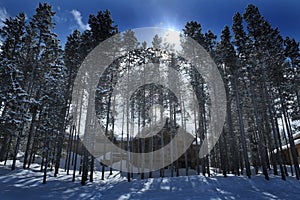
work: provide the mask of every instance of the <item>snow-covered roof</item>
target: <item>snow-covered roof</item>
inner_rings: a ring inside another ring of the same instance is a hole
[[[296,132],[298,133],[293,134],[293,138],[296,139],[296,138],[300,138],[300,132]]]
[[[282,150],[286,150],[286,149],[290,148],[290,144],[286,145],[284,145],[282,146]],[[294,141],[295,145],[296,145],[300,144],[300,138],[295,140]],[[274,152],[275,153],[278,151],[275,149]]]
[[[300,144],[300,139],[296,139],[295,141],[295,145],[296,145]]]

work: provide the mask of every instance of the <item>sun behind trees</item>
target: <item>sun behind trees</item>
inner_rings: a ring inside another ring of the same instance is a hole
[[[253,166],[255,174],[261,171],[267,180],[271,169],[284,180],[289,174],[287,168],[291,165],[291,172],[299,180],[299,157],[293,135],[300,127],[293,127],[293,122],[300,119],[300,99],[299,94],[300,72],[300,60],[299,43],[288,36],[284,39],[280,34],[278,28],[273,28],[254,5],[249,5],[243,14],[237,13],[233,15],[233,23],[231,27],[225,26],[219,38],[209,30],[204,33],[200,24],[195,21],[188,22],[181,33],[192,38],[205,48],[214,60],[218,67],[223,79],[227,97],[227,115],[222,134],[216,146],[205,158],[199,159],[198,154],[201,144],[207,133],[210,101],[207,86],[202,77],[190,71],[191,82],[199,103],[199,109],[189,115],[198,116],[196,123],[195,140],[186,152],[169,166],[160,170],[160,176],[164,177],[168,169],[172,176],[189,175],[191,169],[197,173],[210,176],[212,169],[222,172],[226,178],[229,173],[237,175],[246,174],[250,179]],[[26,21],[23,12],[15,17],[7,19],[0,31],[2,39],[0,65],[0,161],[12,160],[11,170],[14,170],[20,153],[25,152],[21,159],[24,169],[29,167],[34,162],[40,162],[42,171],[44,172],[43,183],[46,183],[47,173],[58,174],[60,167],[64,167],[66,171],[72,170],[74,182],[76,176],[81,176],[81,185],[85,184],[87,180],[92,181],[96,160],[86,149],[79,138],[81,128],[80,119],[72,118],[72,96],[72,92],[78,93],[78,102],[88,91],[73,91],[73,85],[78,69],[87,55],[100,43],[119,32],[108,10],[99,12],[95,15],[90,15],[88,21],[90,29],[83,32],[76,30],[68,36],[64,49],[61,46],[58,36],[54,33],[55,27],[53,20],[55,14],[49,4],[40,2],[35,14]],[[162,92],[163,88],[151,85],[140,89],[133,95],[131,104],[123,108],[134,116],[139,128],[150,122],[146,109],[156,102],[172,110],[161,131],[155,136],[137,139],[130,135],[128,129],[115,130],[113,114],[115,110],[112,102],[116,100],[110,91],[113,77],[108,76],[102,80],[109,90],[102,90],[98,106],[97,116],[107,124],[106,136],[122,148],[134,152],[145,152],[158,149],[170,142],[181,124],[171,123],[170,118],[175,117],[182,106],[170,92]],[[114,44],[127,44],[128,48],[139,47],[139,51],[131,52],[113,63],[113,65],[121,65],[125,63],[129,66],[149,61],[162,65],[180,68],[187,63],[179,57],[158,50],[166,44],[159,36],[155,36],[148,47],[147,42],[139,43],[134,32],[129,30],[120,36]],[[290,156],[284,156],[282,147],[288,143],[290,150]],[[140,178],[153,177],[153,173],[140,173]],[[82,107],[77,111],[81,116],[85,107],[82,101]],[[121,127],[127,120],[125,115],[121,122]],[[134,177],[128,172],[127,177],[129,181]],[[102,164],[103,180],[106,166]],[[184,168],[186,173],[180,174],[179,168]],[[116,45],[110,49],[120,48]]]

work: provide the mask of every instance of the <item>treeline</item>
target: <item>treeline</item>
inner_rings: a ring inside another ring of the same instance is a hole
[[[24,152],[23,168],[29,168],[36,156],[42,157],[41,170],[44,170],[44,184],[46,181],[46,174],[49,167],[54,168],[54,175],[58,175],[63,149],[64,143],[68,137],[66,130],[70,128],[70,109],[72,86],[77,71],[84,57],[100,42],[111,36],[117,32],[117,27],[113,26],[109,11],[99,12],[97,16],[91,15],[89,19],[89,24],[92,31],[87,31],[82,34],[76,31],[68,37],[68,41],[65,46],[65,50],[63,50],[57,35],[54,32],[55,25],[53,21],[54,13],[51,6],[47,3],[41,4],[36,8],[36,12],[27,22],[24,13],[20,13],[18,16],[9,18],[4,21],[4,25],[0,30],[3,43],[1,46],[1,66],[0,70],[1,78],[1,95],[0,99],[1,121],[1,135],[0,160],[6,162],[7,159],[13,159],[11,169],[15,170],[17,157],[19,151]]]
[[[257,7],[249,5],[243,14],[237,13],[233,16],[232,27],[225,26],[218,41],[216,34],[209,30],[204,33],[199,23],[194,21],[188,22],[183,30],[183,34],[192,38],[205,48],[218,66],[223,79],[227,98],[227,113],[225,125],[219,141],[211,153],[204,158],[198,159],[197,153],[201,144],[207,133],[207,120],[209,113],[209,97],[204,80],[191,69],[188,73],[199,102],[199,109],[193,114],[198,117],[194,145],[178,160],[171,164],[172,176],[174,168],[177,176],[180,167],[185,167],[187,176],[189,168],[194,168],[199,173],[210,174],[210,166],[220,169],[225,177],[229,172],[238,175],[245,173],[250,179],[251,175],[250,165],[254,167],[257,173],[260,168],[266,179],[269,179],[269,170],[273,169],[275,175],[279,175],[284,179],[288,176],[287,163],[294,163],[292,171],[299,180],[299,165],[294,140],[292,122],[300,119],[299,75],[300,55],[298,42],[289,37],[283,38],[278,29],[273,27],[259,12]],[[90,15],[88,22],[90,29],[83,32],[76,30],[68,37],[64,48],[62,48],[58,37],[54,32],[55,25],[52,20],[55,14],[49,4],[39,4],[34,15],[26,22],[24,13],[6,20],[0,31],[2,39],[0,65],[0,161],[13,160],[11,168],[15,170],[18,151],[24,152],[23,168],[29,168],[37,156],[42,157],[41,170],[45,172],[43,180],[45,184],[48,170],[54,169],[54,176],[58,174],[61,160],[66,159],[65,170],[69,171],[73,167],[73,181],[75,180],[77,167],[82,177],[82,185],[88,180],[93,181],[93,174],[95,158],[87,151],[79,140],[80,126],[79,119],[72,118],[72,92],[78,92],[78,102],[84,96],[86,91],[73,91],[73,84],[79,68],[85,57],[100,43],[118,32],[118,27],[114,23],[108,10],[99,12],[95,15]],[[111,94],[111,86],[116,83],[115,76],[108,75],[98,82],[108,89],[98,93],[98,105],[97,116],[112,129],[106,129],[107,136],[124,149],[139,152],[151,151],[165,145],[176,134],[177,124],[173,123],[182,107],[178,100],[168,91],[162,93],[162,88],[155,86],[148,86],[136,92],[126,112],[131,113],[140,128],[150,122],[146,111],[155,101],[171,110],[169,119],[159,137],[136,141],[129,133],[129,129],[122,129],[121,139],[117,141],[114,129],[113,106],[115,99]],[[155,36],[149,48],[145,42],[139,43],[132,31],[127,31],[117,41],[130,49],[136,48],[140,51],[132,51],[109,66],[112,73],[121,72],[122,62],[127,64],[122,70],[128,70],[137,63],[152,62],[177,69],[186,64],[182,58],[157,50],[165,44],[160,37]],[[282,153],[284,144],[289,144],[292,155],[292,161],[287,160]],[[80,157],[80,166],[76,166],[78,153]],[[84,107],[84,103],[76,112],[80,113]],[[128,181],[133,176],[128,172]],[[164,169],[161,169],[161,176],[164,176]],[[141,172],[141,178],[147,176]],[[105,164],[102,169],[104,177]],[[281,123],[286,125],[281,129]],[[153,177],[150,172],[147,177]]]

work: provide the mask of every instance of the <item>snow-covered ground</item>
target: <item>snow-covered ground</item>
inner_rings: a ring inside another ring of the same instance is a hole
[[[114,171],[112,176],[107,172],[105,176],[105,180],[100,180],[101,172],[95,172],[95,179],[93,183],[87,182],[87,186],[81,186],[79,175],[75,182],[72,182],[72,175],[67,175],[62,169],[57,177],[53,177],[53,173],[49,172],[46,184],[42,184],[42,173],[37,171],[41,168],[35,163],[30,170],[17,169],[14,171],[10,171],[9,167],[5,167],[0,163],[0,200],[13,199],[28,199],[32,200],[39,199],[105,199],[112,200],[116,199],[120,200],[131,199],[170,199],[174,200],[179,199],[300,199],[300,182],[293,177],[288,177],[286,181],[281,180],[280,177],[271,177],[270,181],[266,181],[261,175],[254,176],[250,179],[243,176],[240,177],[230,176],[226,178],[220,175],[216,174],[209,178],[201,175],[159,178],[153,178],[142,180],[138,179],[134,179],[130,182],[118,172]]]

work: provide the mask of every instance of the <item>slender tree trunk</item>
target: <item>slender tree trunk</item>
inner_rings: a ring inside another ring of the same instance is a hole
[[[79,171],[79,175],[81,175],[82,174],[83,166],[84,150],[84,146],[85,145],[81,144],[81,153],[80,162]]]
[[[244,162],[245,160],[246,171],[246,175],[249,177],[247,178],[251,178],[250,163],[249,164],[248,153],[246,144],[246,140],[244,128],[244,124],[242,114],[242,108],[239,95],[238,89],[237,76],[236,72],[235,71],[234,78],[234,86],[236,102],[237,109],[239,122],[241,136],[241,140],[243,152]]]
[[[90,177],[89,181],[92,182],[93,182],[94,167],[94,156],[91,155],[91,159],[90,172],[90,176],[89,179]]]
[[[199,146],[198,141],[199,143],[198,138],[199,132],[200,130],[198,130],[197,125],[197,121],[201,119],[197,118],[197,114],[195,108],[194,110],[194,122],[195,138],[195,149],[196,147],[195,151],[196,167],[197,175],[201,174],[200,173],[199,158]],[[200,129],[200,127],[198,128]]]
[[[45,132],[45,137],[44,141],[45,145],[44,147],[45,149],[45,163],[44,167],[43,180],[43,184],[46,184],[47,172],[49,160],[49,153],[51,145],[51,140],[47,135]],[[53,132],[52,131],[51,136],[53,136]]]
[[[32,115],[32,119],[29,130],[27,142],[25,151],[24,156],[23,169],[27,168],[26,167],[26,166],[28,159],[27,159],[28,157],[31,144],[32,137],[34,137],[34,134],[35,120],[37,112],[37,110],[35,110]]]
[[[259,149],[261,161],[263,172],[264,175],[266,180],[269,180],[269,176],[267,170],[266,157],[264,143],[264,137],[262,132],[263,128],[262,124],[261,123],[261,119],[259,118],[258,109],[256,103],[256,99],[255,92],[253,88],[252,78],[251,77],[249,78],[250,82],[251,100],[252,102],[254,114],[255,118],[256,130],[258,133],[259,138],[258,139]]]
[[[297,180],[299,180],[299,167],[297,155],[296,149],[293,137],[289,127],[289,122],[288,118],[283,101],[281,95],[280,98],[283,114],[284,119],[286,126],[286,128],[288,135],[290,146],[290,148],[292,155],[293,162],[296,176]]]
[[[210,168],[209,155],[207,155],[206,158],[206,170],[209,178],[211,176],[210,172]]]
[[[71,145],[72,131],[73,131],[72,126],[71,124],[69,131],[69,136],[68,140],[67,151],[65,161],[64,171],[65,170],[66,172],[68,163],[69,156],[71,149],[70,151]]]
[[[35,132],[32,146],[32,150],[31,150],[28,162],[27,169],[29,168],[32,162],[34,162],[35,154],[38,147],[39,140],[38,136],[39,138],[39,133],[37,132],[37,128],[40,127],[41,124],[43,119],[44,111],[45,110],[41,109],[39,115],[36,126],[36,128]]]
[[[71,125],[70,132],[71,130],[70,134],[71,136],[70,140],[71,138],[70,145],[68,158],[67,167],[67,174],[69,175],[70,166],[71,162],[71,153],[73,153],[75,152],[72,152],[73,146],[74,134],[75,130],[75,126],[73,125]]]
[[[281,177],[283,178],[281,179],[286,180],[286,176],[288,176],[288,174],[286,166],[286,162],[284,156],[283,150],[282,147],[282,143],[280,133],[278,122],[277,118],[275,121],[275,123],[277,131],[277,136],[279,144],[279,149],[277,149],[279,160],[280,164],[281,163],[283,164],[281,165],[283,168],[285,174],[286,175]],[[275,111],[274,112],[275,114]]]
[[[17,139],[16,144],[14,150],[13,158],[13,162],[11,168],[11,170],[15,170],[16,166],[16,164],[17,156],[21,140],[22,135],[22,131],[18,131]]]
[[[9,133],[7,132],[5,133],[4,134],[3,141],[0,151],[0,162],[4,160],[5,160],[6,154],[9,150],[8,147],[10,143],[9,141],[11,137],[9,137]]]
[[[289,142],[286,135],[287,135],[287,128],[288,128],[286,124],[284,127],[284,121],[283,116],[279,117],[281,118],[281,120],[283,127],[283,132],[284,140],[286,144],[287,148],[286,150],[288,155],[287,158],[287,162],[290,166],[291,171],[291,175],[294,176],[293,165],[291,157],[291,152]]]
[[[226,140],[225,129],[223,126],[223,132],[220,137],[219,143],[220,147],[220,155],[221,167],[223,174],[224,177],[227,177],[228,166],[227,159],[227,145]]]
[[[160,140],[161,149],[162,148],[164,147],[164,143],[165,129],[163,129],[162,132]],[[163,95],[163,90],[164,89],[160,88],[160,105],[164,106]],[[164,162],[165,154],[164,149],[163,149],[161,157],[162,166],[164,166],[165,161]],[[160,177],[164,177],[164,167],[161,169],[160,170]],[[163,109],[161,109],[160,116],[161,121],[163,118]],[[165,120],[164,123],[166,123]]]
[[[11,135],[10,132],[7,131],[4,135],[3,145],[2,146],[0,152],[0,161],[2,161],[2,159],[5,159],[7,152],[8,151],[10,150],[7,148],[10,143],[7,143],[9,134],[11,139]],[[1,114],[1,119],[3,119],[6,114],[7,110],[8,110],[8,106],[6,105],[4,105],[4,108]],[[3,126],[1,121],[0,120],[1,130],[2,128],[4,132],[6,129],[4,125]]]
[[[276,117],[275,116],[275,110],[273,105],[272,107],[269,101],[268,103],[269,107],[268,107],[271,120],[273,132],[273,136],[275,145],[276,153],[272,152],[272,153],[274,157],[275,163],[278,159],[279,163],[280,171],[282,179],[285,180],[286,180],[286,178],[283,166],[282,164],[283,164],[281,156],[279,152],[279,144],[281,147],[280,137],[278,138],[277,136],[279,135],[279,131]],[[274,151],[273,148],[272,151]],[[274,175],[276,175],[275,172]],[[275,164],[277,164],[276,162]]]
[[[234,173],[235,175],[239,175],[239,158],[237,144],[234,132],[232,120],[232,113],[231,104],[231,100],[228,99],[227,102],[227,117],[229,133],[231,142],[230,141],[231,151],[231,155],[233,155],[233,167]],[[227,95],[229,95],[228,93]]]
[[[87,180],[88,180],[87,176],[88,178],[88,152],[86,148],[84,147],[83,163],[82,164],[82,172],[81,185],[85,185]]]
[[[73,183],[75,181],[76,171],[77,163],[78,153],[79,139],[79,131],[76,135],[76,128],[75,130],[76,145],[75,156],[75,158],[73,171],[73,175],[72,179]]]
[[[169,132],[170,134],[169,135],[170,141],[172,141],[173,133],[174,129],[173,124],[174,123],[173,118],[172,104],[171,100],[169,103],[170,109],[170,115],[169,128],[170,132]],[[172,158],[173,158],[174,150],[171,145],[170,155],[171,153],[170,158],[171,156],[171,165],[170,163],[171,169],[171,177],[175,176],[174,175],[174,165],[173,161],[174,162]]]
[[[186,132],[186,122],[183,120],[186,118],[185,113],[185,108],[184,110],[185,106],[184,102],[181,97],[180,102],[183,102],[180,105],[180,109],[182,112],[181,125],[185,132]],[[189,172],[188,168],[189,170],[188,161],[188,150],[184,153],[185,165],[185,174],[187,177]],[[197,140],[197,134],[196,130],[197,130],[195,127],[195,135],[196,139],[195,144],[198,145]],[[186,148],[187,145],[185,141],[183,141],[184,148]],[[194,115],[195,121],[193,122],[196,122],[196,118],[195,111],[194,109]],[[196,160],[199,156],[196,155]],[[195,124],[196,126],[196,123]]]
[[[7,151],[5,156],[4,165],[6,165],[8,158],[11,146],[12,141],[12,137],[10,135],[9,139],[10,137],[9,141]]]

